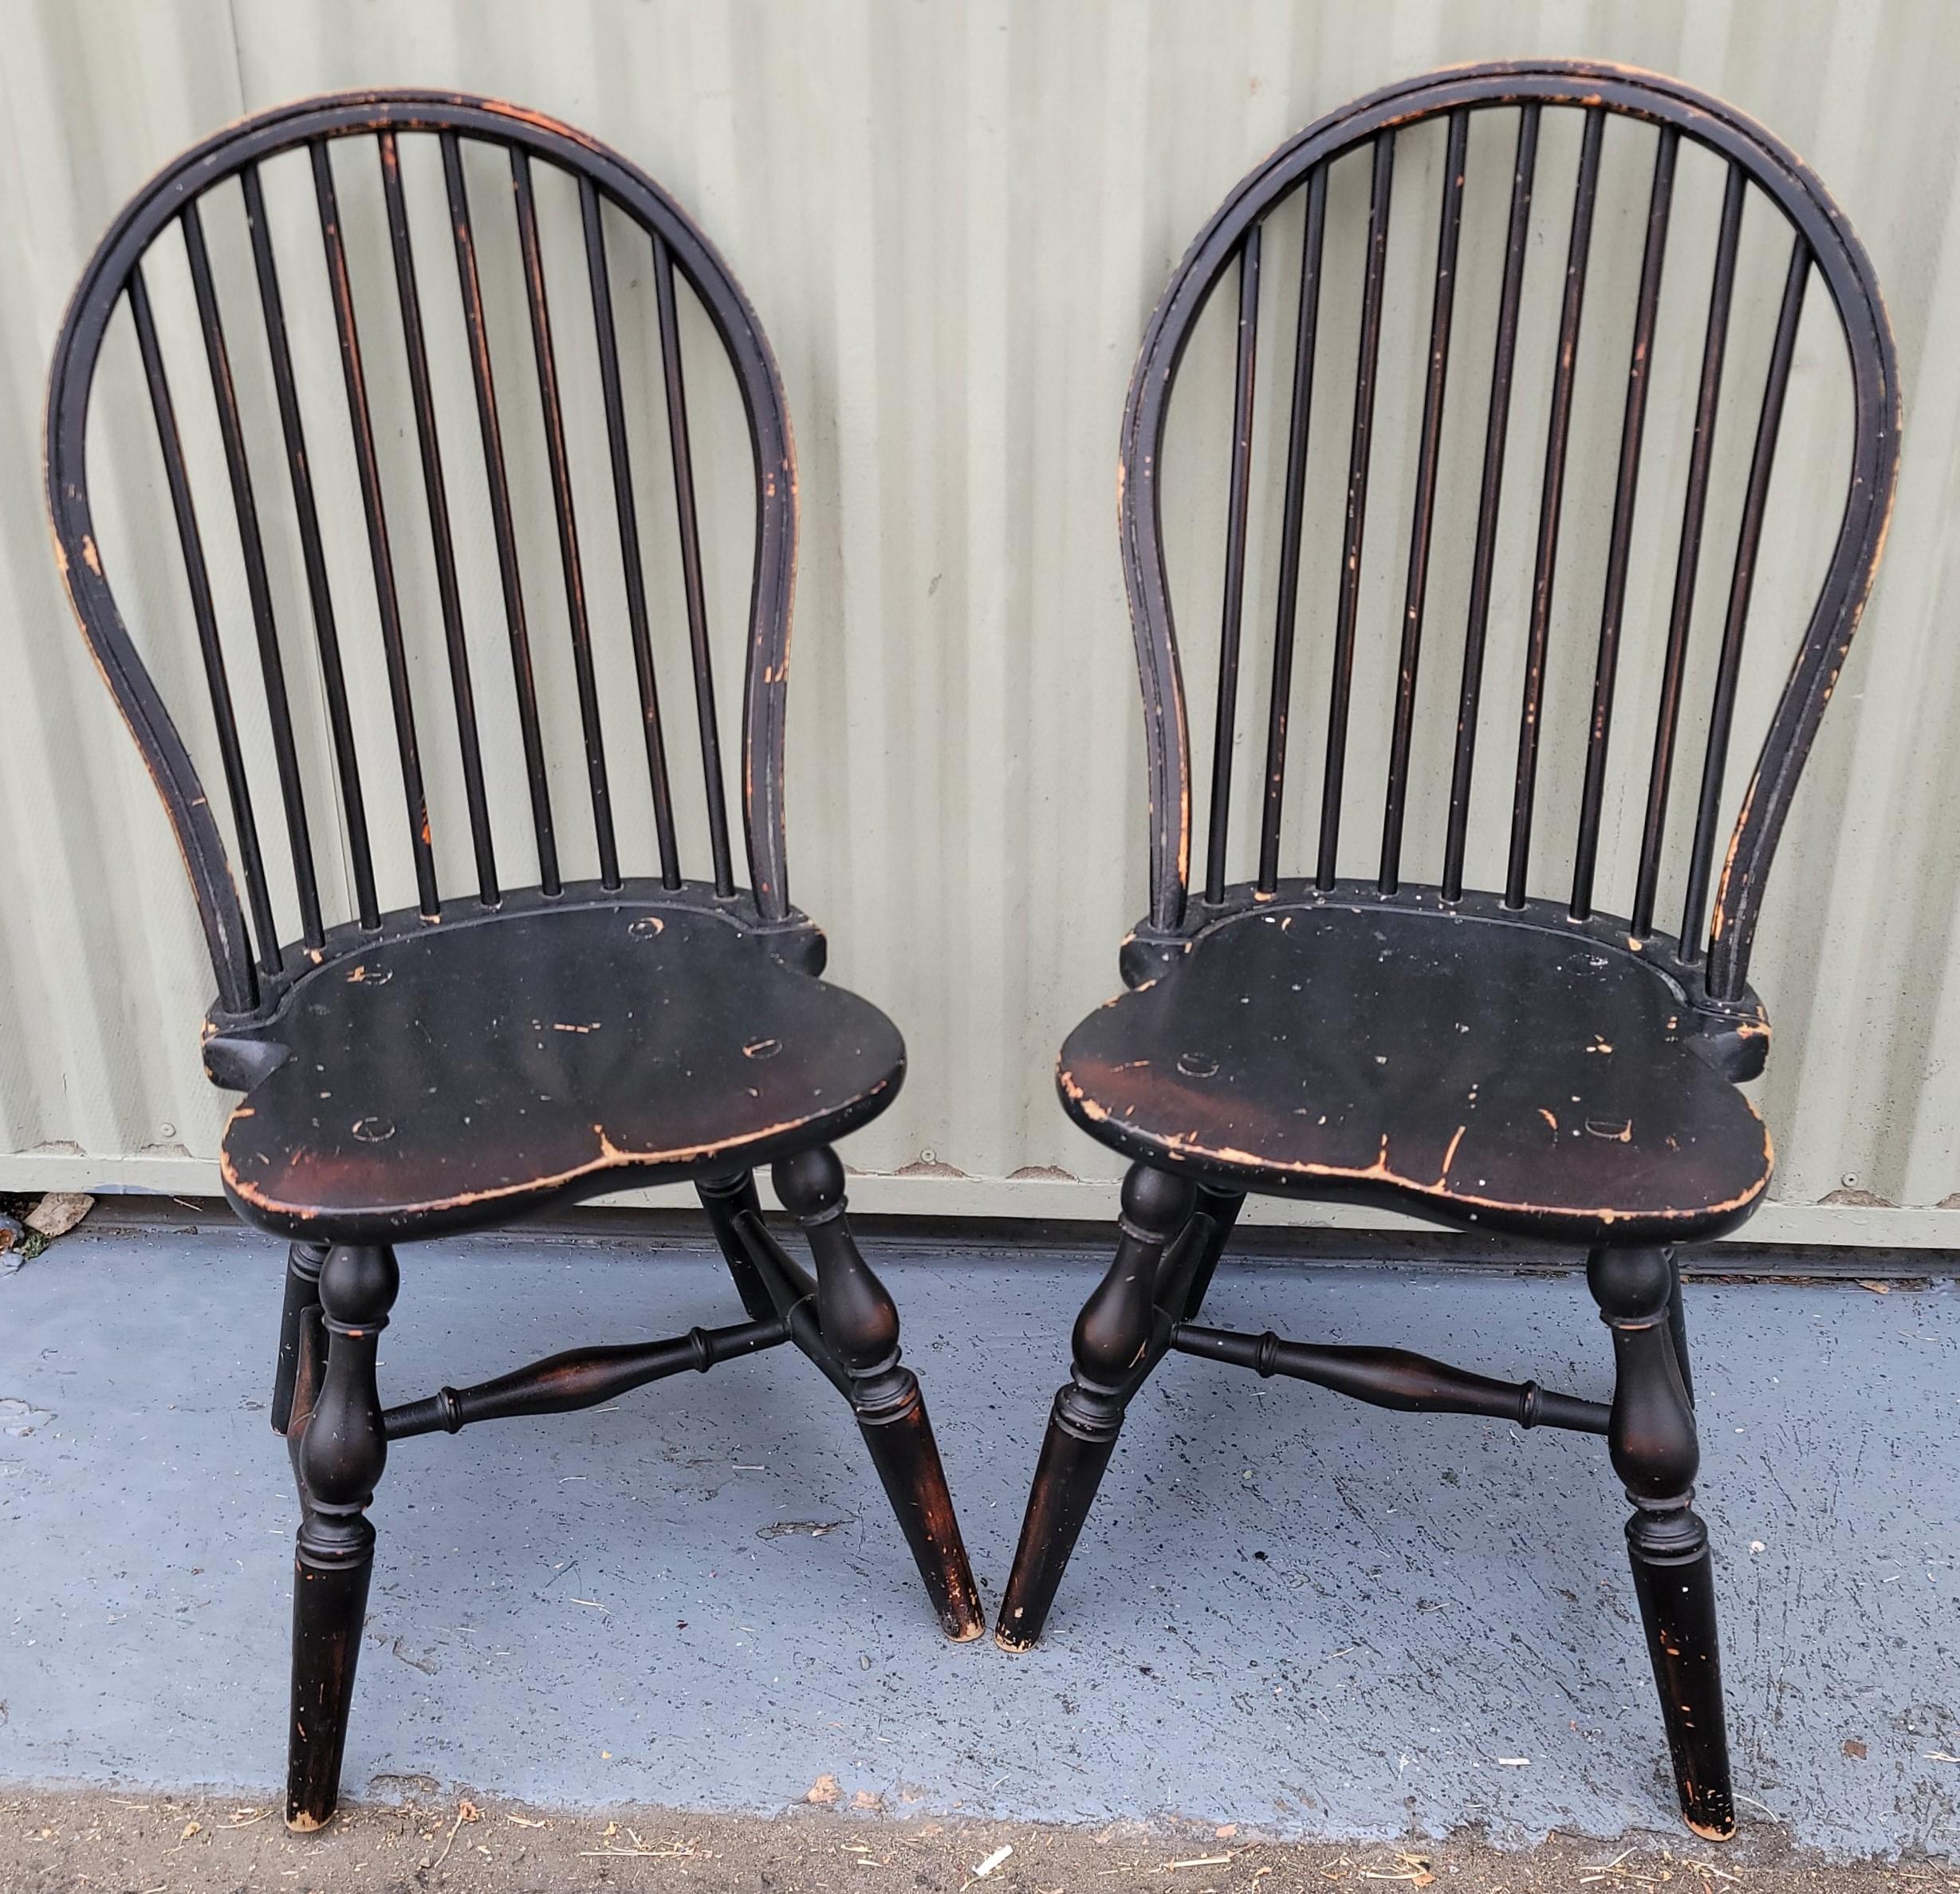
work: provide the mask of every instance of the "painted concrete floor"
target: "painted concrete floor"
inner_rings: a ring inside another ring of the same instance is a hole
[[[1512,1845],[1557,1829],[1603,1837],[1673,1826],[1661,1735],[1620,1542],[1623,1509],[1597,1441],[1454,1417],[1402,1417],[1174,1357],[1139,1400],[1041,1649],[1024,1657],[940,1641],[846,1409],[802,1358],[783,1351],[637,1392],[608,1411],[495,1424],[398,1446],[375,1510],[381,1546],[346,1771],[352,1795],[431,1794],[459,1783],[539,1805],[773,1811],[835,1791],[837,1807],[1068,1823],[1180,1816],[1285,1839],[1443,1833],[1478,1824]],[[85,1229],[0,1285],[0,1782],[271,1790],[281,1777],[293,1496],[265,1414],[281,1265],[275,1246],[242,1233],[91,1236]],[[1736,1770],[1746,1822],[1826,1853],[1960,1855],[1960,1296],[1946,1283],[1922,1290],[1761,1285],[1690,1287],[1706,1449],[1702,1498],[1718,1549]],[[1089,1258],[952,1259],[879,1255],[900,1305],[984,1593],[997,1601],[1069,1321],[1096,1268]],[[386,1399],[488,1376],[558,1347],[739,1318],[726,1279],[706,1258],[540,1238],[411,1250],[382,1360]],[[1221,1274],[1207,1319],[1323,1340],[1394,1341],[1504,1376],[1606,1394],[1607,1342],[1579,1279],[1246,1266]]]

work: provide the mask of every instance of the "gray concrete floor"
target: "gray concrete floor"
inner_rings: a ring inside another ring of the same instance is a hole
[[[1041,1649],[1022,1657],[940,1641],[846,1410],[811,1367],[786,1350],[644,1390],[602,1412],[501,1423],[398,1446],[374,1513],[382,1545],[346,1770],[350,1795],[436,1795],[459,1782],[546,1807],[773,1811],[798,1804],[1037,1822],[1179,1817],[1285,1840],[1448,1833],[1477,1824],[1511,1845],[1556,1829],[1605,1837],[1672,1826],[1661,1735],[1620,1546],[1622,1509],[1598,1441],[1453,1417],[1405,1417],[1174,1357],[1139,1400]],[[245,1233],[90,1236],[85,1228],[0,1285],[0,1782],[271,1790],[281,1776],[293,1496],[265,1412],[281,1259]],[[1802,1850],[1960,1856],[1960,1464],[1950,1449],[1960,1388],[1960,1298],[1949,1284],[1919,1290],[1754,1284],[1690,1288],[1706,1447],[1702,1502],[1718,1549],[1733,1738],[1745,1821]],[[1069,1322],[1096,1268],[1088,1258],[955,1259],[878,1257],[900,1304],[982,1589],[997,1600]],[[739,1318],[726,1277],[704,1256],[510,1239],[411,1251],[382,1365],[388,1399],[485,1376],[558,1347]],[[1606,1393],[1606,1341],[1579,1279],[1227,1265],[1207,1317],[1317,1340],[1395,1341],[1499,1375]]]

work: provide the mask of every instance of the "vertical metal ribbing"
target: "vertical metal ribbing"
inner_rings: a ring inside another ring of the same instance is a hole
[[[1261,227],[1255,223],[1246,234],[1239,250],[1238,297],[1232,451],[1230,478],[1219,674],[1210,805],[1206,900],[1215,904],[1222,900],[1226,885],[1230,781],[1234,738],[1248,522],[1255,387]]]
[[[447,130],[439,136],[461,298],[490,506],[542,892],[550,896],[561,892],[549,788],[516,543],[514,513],[506,471],[474,233],[458,136]]]
[[[1654,335],[1669,227],[1679,134],[1671,125],[1659,131],[1651,189],[1611,524],[1592,707],[1569,912],[1576,919],[1588,919],[1592,911],[1620,632],[1623,622]]]
[[[1450,114],[1418,466],[1378,886],[1383,894],[1396,892],[1407,802],[1419,659],[1431,541],[1466,167],[1469,112],[1460,108]]]
[[[238,404],[199,210],[194,202],[185,207],[179,218],[211,384],[236,520],[260,663],[261,675],[293,865],[303,939],[309,947],[321,947],[324,935],[305,800],[264,550]]]
[[[616,503],[629,626],[636,669],[644,742],[663,884],[676,888],[681,880],[651,644],[600,203],[591,179],[580,178],[581,207]]]
[[[1726,186],[1706,329],[1636,888],[1631,920],[1633,935],[1643,939],[1651,931],[1655,907],[1690,631],[1692,618],[1746,186],[1746,173],[1731,163]]]
[[[685,604],[688,620],[699,731],[703,757],[710,846],[716,889],[721,895],[733,892],[734,876],[713,679],[679,318],[671,254],[657,230],[651,236],[657,318],[660,336],[664,393],[676,504]]]
[[[1521,107],[1515,153],[1505,254],[1495,341],[1471,578],[1442,888],[1444,899],[1454,902],[1462,894],[1483,666],[1508,435],[1510,401],[1541,108],[1533,100]]]
[[[275,261],[258,168],[248,164],[240,179],[264,321],[333,746],[359,923],[369,930],[379,926],[379,912],[362,785],[340,649]]]
[[[1336,612],[1328,737],[1322,795],[1316,884],[1323,889],[1332,887],[1336,876],[1360,580],[1391,207],[1395,133],[1386,131],[1376,133],[1372,142],[1372,187],[1347,495],[1342,565]]]
[[[551,330],[541,248],[529,156],[514,145],[510,159],[575,668],[602,884],[609,888],[619,886],[620,875],[586,598],[580,556],[565,431]]]
[[[500,900],[469,660],[411,242],[400,176],[399,150],[394,132],[384,130],[377,138],[385,204],[430,529],[480,898],[494,907]]]
[[[131,270],[127,290],[184,563],[192,610],[213,711],[221,762],[231,808],[253,929],[258,937],[260,963],[267,974],[277,974],[282,963],[205,557],[163,356],[140,266]]]
[[[1298,301],[1283,508],[1281,540],[1257,888],[1270,893],[1277,885],[1303,528],[1304,490],[1309,448],[1325,223],[1327,168],[1317,167],[1309,179]]]
[[[1549,630],[1576,358],[1605,116],[1604,109],[1595,106],[1586,112],[1578,182],[1572,215],[1552,397],[1528,632],[1505,904],[1514,908],[1525,903]]]
[[[1730,736],[1751,595],[1757,571],[1768,494],[1811,261],[1810,250],[1801,234],[1793,242],[1746,489],[1713,700],[1679,942],[1682,959],[1691,962],[1699,958]]]
[[[421,913],[431,920],[440,916],[426,791],[422,774],[398,599],[372,417],[365,385],[356,316],[329,149],[324,142],[310,147],[310,158],[375,585]]]

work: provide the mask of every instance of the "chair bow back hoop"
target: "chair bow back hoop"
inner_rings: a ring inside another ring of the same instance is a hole
[[[1652,735],[1631,933],[1686,967],[1720,1003],[1744,994],[1761,893],[1800,772],[1862,612],[1890,513],[1898,463],[1900,405],[1894,347],[1877,283],[1860,240],[1812,171],[1769,132],[1680,81],[1627,69],[1552,61],[1474,66],[1405,81],[1324,117],[1282,146],[1236,187],[1187,250],[1148,321],[1122,422],[1120,522],[1123,565],[1143,691],[1150,761],[1150,935],[1177,936],[1191,924],[1194,774],[1186,690],[1165,553],[1162,500],[1167,427],[1179,368],[1210,299],[1234,278],[1240,305],[1214,742],[1200,890],[1214,906],[1230,885],[1232,734],[1238,715],[1260,280],[1269,221],[1294,199],[1306,199],[1292,346],[1279,384],[1290,387],[1257,892],[1277,889],[1297,622],[1301,615],[1301,498],[1328,318],[1323,310],[1328,176],[1344,157],[1371,171],[1340,585],[1336,592],[1320,809],[1310,879],[1335,888],[1364,553],[1383,498],[1369,493],[1395,153],[1403,135],[1438,119],[1446,126],[1426,380],[1415,448],[1404,614],[1377,892],[1396,894],[1407,883],[1402,825],[1410,788],[1411,737],[1438,508],[1449,371],[1471,347],[1492,356],[1460,707],[1443,858],[1431,884],[1451,902],[1461,899],[1534,193],[1546,195],[1541,128],[1550,112],[1566,111],[1584,121],[1558,327],[1529,612],[1529,663],[1518,723],[1505,905],[1526,900],[1576,374],[1609,117],[1652,127],[1650,191],[1612,511],[1574,873],[1560,905],[1575,920],[1593,915],[1593,884],[1669,220],[1690,144],[1720,163],[1722,205],[1683,489],[1663,685]],[[1841,332],[1851,384],[1851,431],[1842,510],[1821,580],[1726,846],[1718,829],[1746,634],[1800,321],[1814,282]],[[1685,806],[1693,822],[1677,933],[1655,927],[1718,422],[1726,428],[1754,426],[1698,793]],[[1470,126],[1474,114],[1494,109],[1515,114],[1505,258],[1494,339],[1467,334],[1457,303]],[[1731,305],[1746,216],[1781,224],[1788,257],[1781,307],[1752,415],[1729,356]]]
[[[361,319],[341,201],[364,156],[379,170],[411,404],[476,884],[462,902],[494,908],[505,888],[498,849],[535,851],[541,890],[557,895],[564,812],[553,808],[534,637],[522,573],[507,431],[510,404],[529,380],[541,417],[599,885],[619,888],[618,804],[605,744],[587,572],[596,537],[576,510],[560,332],[588,323],[600,386],[620,557],[663,886],[679,887],[668,746],[651,645],[647,589],[609,255],[625,253],[615,222],[634,231],[656,293],[659,364],[675,502],[710,860],[704,882],[723,899],[737,894],[714,680],[678,285],[684,287],[718,340],[739,398],[753,455],[755,522],[741,729],[742,808],[754,914],[774,923],[789,917],[781,778],[796,523],[792,447],[778,368],[753,309],[717,253],[666,193],[640,170],[584,133],[518,107],[459,94],[399,90],[304,100],[230,127],[169,164],[115,219],[76,288],[54,350],[46,431],[47,489],[58,555],[81,625],[163,797],[196,893],[225,1013],[249,1014],[289,970],[275,915],[289,904],[270,886],[234,695],[261,696],[271,728],[302,955],[329,951],[314,872],[327,810],[337,808],[359,931],[379,927],[369,803],[380,799],[353,734],[344,620],[358,603],[334,597],[289,319],[295,289],[267,216],[266,170],[289,153],[306,157],[337,333],[416,884],[416,914],[433,920],[456,896],[438,888],[427,783],[431,726],[410,685],[417,628],[405,620],[399,546],[413,516],[385,493],[368,355],[392,346],[383,325]],[[124,623],[90,504],[89,413],[98,362],[118,313],[127,313],[142,357],[203,658],[239,872],[183,738]],[[451,502],[463,443],[444,456],[430,363],[445,347],[468,356],[533,823],[527,837],[493,835],[462,604]],[[191,272],[249,595],[259,677],[246,685],[231,676],[193,478],[145,269],[159,243],[181,245]],[[335,754],[329,781],[304,782],[286,672],[303,637],[279,619],[260,515],[289,499],[302,551],[310,629]],[[470,167],[483,147],[504,159],[533,360],[495,360],[478,234],[490,205]],[[439,150],[454,254],[452,283],[422,280],[403,183],[403,148],[419,140]],[[538,199],[543,173],[576,190],[591,306],[552,307]],[[249,228],[258,306],[222,308],[206,220],[242,211]],[[247,440],[237,368],[261,341],[277,393],[278,441]]]

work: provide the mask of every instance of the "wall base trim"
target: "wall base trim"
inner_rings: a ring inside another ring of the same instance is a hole
[[[1118,1183],[1055,1177],[978,1178],[940,1171],[852,1175],[849,1186],[852,1208],[867,1215],[990,1221],[1023,1219],[1068,1223],[1107,1223],[1116,1213]],[[1960,1251],[1960,1210],[1855,1204],[1789,1204],[1772,1201],[1727,1242],[1761,1246],[1789,1246]],[[222,1195],[216,1162],[170,1152],[105,1157],[64,1149],[0,1155],[0,1191],[60,1190],[209,1199]],[[1436,1226],[1371,1209],[1254,1199],[1249,1201],[1241,1227],[1435,1232]],[[595,1199],[597,1203],[645,1209],[694,1209],[697,1200],[686,1186],[667,1186]]]

